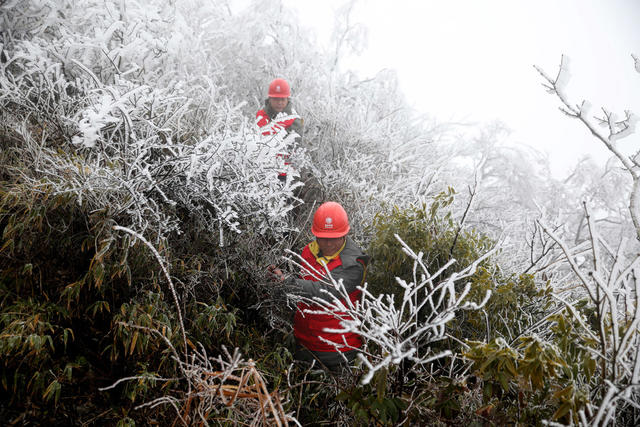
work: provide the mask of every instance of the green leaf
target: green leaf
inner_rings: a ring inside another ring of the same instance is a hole
[[[497,376],[501,386],[502,386],[503,390],[508,391],[509,386],[508,381],[506,376],[503,372],[499,372]]]
[[[394,400],[388,399],[384,400],[385,411],[389,416],[392,421],[395,422],[398,420],[399,416],[399,409]]]
[[[43,395],[43,399],[46,401],[50,401],[53,397],[54,403],[57,405],[60,394],[61,389],[61,385],[56,379],[49,384]]]
[[[560,390],[555,393],[554,393],[553,397],[560,400],[567,400],[571,395],[572,397],[574,389],[573,384],[572,384]]]
[[[569,402],[564,402],[556,411],[553,415],[552,418],[553,420],[557,420],[563,417],[567,414],[568,414],[571,409],[571,403]]]
[[[588,356],[583,359],[583,364],[585,375],[586,376],[588,381],[591,380],[591,379],[596,368],[596,360]]]
[[[505,361],[505,364],[509,372],[513,377],[517,377],[518,375],[515,365],[513,362],[513,360],[509,358],[508,357]]]
[[[33,266],[31,263],[24,264],[22,274],[29,275],[31,275],[32,274]]]
[[[377,399],[379,402],[383,400],[385,395],[386,388],[387,382],[387,370],[388,369],[384,368],[375,373],[376,377],[377,375],[376,381],[376,385]]]
[[[65,328],[63,331],[63,341],[65,350],[66,350],[69,336],[71,336],[72,339],[75,339],[74,335],[73,330],[69,328]]]
[[[342,391],[334,398],[339,401],[344,401],[348,399],[349,398],[349,394],[345,391]]]

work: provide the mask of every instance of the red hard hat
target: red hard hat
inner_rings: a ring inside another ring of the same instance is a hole
[[[290,98],[290,87],[286,80],[279,78],[272,80],[269,86],[268,95],[271,98]]]
[[[338,203],[334,202],[326,202],[319,206],[314,215],[312,228],[312,232],[316,237],[325,238],[338,238],[344,236],[349,232],[350,228],[347,214],[343,207]]]

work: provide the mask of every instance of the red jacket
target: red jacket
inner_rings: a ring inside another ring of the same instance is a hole
[[[261,128],[266,127],[262,135],[269,135],[276,134],[280,129],[284,129],[288,132],[295,131],[301,138],[303,131],[303,125],[301,120],[298,116],[290,100],[282,112],[278,113],[272,109],[268,99],[267,99],[263,108],[256,113],[257,125]],[[275,120],[275,124],[271,122]]]
[[[297,306],[297,310],[294,319],[294,334],[298,342],[309,350],[324,352],[336,352],[336,347],[323,341],[319,337],[324,338],[335,343],[343,344],[345,339],[348,346],[339,346],[337,350],[342,352],[361,347],[362,343],[360,336],[354,333],[335,333],[325,332],[324,328],[341,329],[340,320],[352,320],[352,318],[343,313],[336,312],[335,315],[310,313],[305,310],[321,310],[319,305],[299,302]],[[349,298],[354,305],[359,299],[362,292],[356,288],[364,283],[369,257],[360,250],[351,239],[347,238],[344,246],[336,256],[330,258],[327,267],[335,281],[342,279]],[[333,286],[327,286],[318,281],[318,277],[326,276],[325,270],[313,250],[317,251],[317,243],[313,242],[304,248],[301,256],[311,267],[306,269],[296,281],[300,295],[308,297],[318,297],[329,301],[333,300],[330,296],[320,290],[324,288],[333,295],[339,295]],[[342,303],[346,305],[346,301],[341,299]]]
[[[267,135],[276,134],[278,130],[283,129],[288,130],[296,119],[295,118],[291,118],[283,120],[279,120],[275,123],[269,126],[267,126],[271,121],[271,119],[263,108],[256,113],[256,117],[258,120],[257,125],[262,128],[266,126],[266,130],[262,131],[263,135]]]

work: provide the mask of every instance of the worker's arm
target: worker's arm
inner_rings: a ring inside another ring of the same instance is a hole
[[[295,278],[289,278],[286,282],[288,288],[287,291],[292,294],[308,298],[318,297],[332,303],[332,296],[340,299],[344,296],[331,284],[327,285],[319,281],[314,281]],[[331,272],[331,276],[337,283],[342,279],[345,288],[348,294],[354,291],[362,283],[364,275],[364,267],[358,261],[354,264],[347,267],[339,266]]]
[[[263,110],[259,110],[256,114],[256,122],[258,127],[263,127],[269,123],[270,119],[266,112]]]

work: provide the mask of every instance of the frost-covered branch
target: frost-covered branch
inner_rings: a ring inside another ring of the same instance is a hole
[[[556,95],[563,105],[559,108],[567,115],[580,120],[598,140],[602,142],[609,151],[614,154],[631,176],[633,180],[632,190],[629,201],[629,208],[638,239],[640,239],[640,165],[636,162],[636,157],[630,158],[625,156],[618,148],[615,142],[634,133],[638,118],[631,111],[625,111],[624,119],[618,120],[614,114],[603,108],[603,117],[594,117],[594,124],[588,116],[589,104],[585,100],[580,104],[572,105],[564,93],[564,86],[568,77],[566,58],[562,56],[557,76],[553,78],[549,77],[542,69],[536,66],[536,69],[546,81],[543,85],[549,92]],[[597,127],[605,127],[609,133],[602,133]]]
[[[152,252],[157,261],[160,265],[169,285],[173,298],[181,330],[183,340],[185,361],[188,357],[188,352],[187,341],[182,312],[176,291],[167,268],[166,262],[154,246],[149,243],[143,236],[125,227],[115,225],[113,229],[117,231],[123,231],[133,236],[145,244]]]
[[[203,346],[199,345],[199,349],[194,349],[187,360],[181,360],[174,356],[174,361],[179,364],[184,377],[167,379],[150,376],[133,376],[120,379],[110,386],[100,389],[104,391],[117,387],[120,383],[130,381],[161,381],[165,382],[184,381],[188,383],[188,391],[181,396],[169,393],[151,401],[140,404],[136,409],[169,405],[175,409],[177,420],[186,426],[200,423],[207,425],[213,412],[221,412],[227,422],[246,422],[250,420],[255,425],[266,425],[287,426],[291,423],[301,425],[290,413],[286,413],[283,407],[283,397],[278,390],[269,392],[267,382],[252,360],[245,361],[236,347],[232,355],[223,345],[224,354],[214,358],[208,356]],[[169,347],[175,352],[169,342]]]
[[[626,255],[627,239],[622,238],[617,250],[613,252],[600,235],[585,203],[586,217],[590,234],[591,268],[586,263],[578,264],[575,258],[576,249],[572,249],[547,225],[540,220],[539,223],[544,232],[561,248],[566,260],[579,282],[581,288],[588,297],[589,305],[595,307],[596,336],[583,313],[571,302],[559,296],[555,298],[563,303],[582,329],[582,333],[598,344],[598,348],[587,348],[596,359],[600,360],[601,376],[606,392],[599,397],[595,390],[592,399],[598,402],[596,415],[584,425],[602,425],[614,420],[616,415],[633,396],[637,397],[637,385],[640,374],[639,349],[640,343],[640,282],[638,278],[637,271],[640,266],[640,257],[636,256],[628,262]],[[589,420],[587,414],[583,411],[580,419]],[[617,392],[624,389],[624,393]]]

